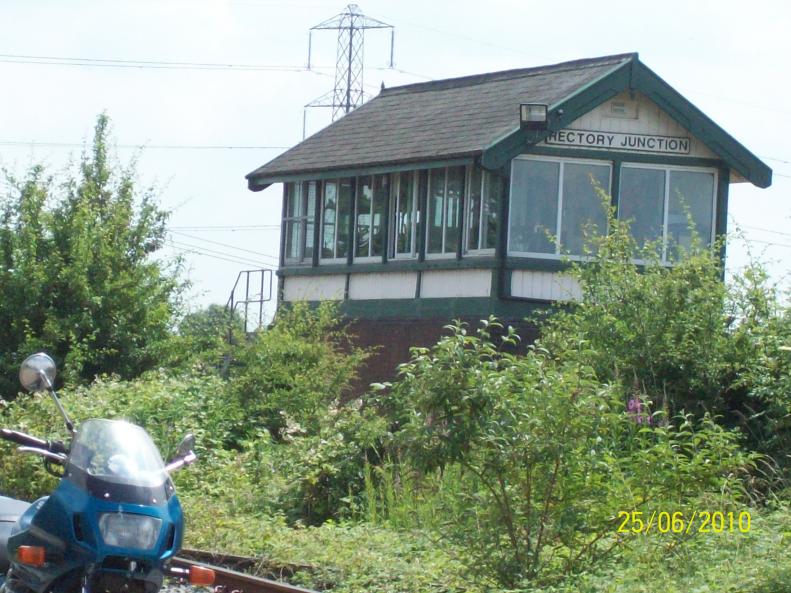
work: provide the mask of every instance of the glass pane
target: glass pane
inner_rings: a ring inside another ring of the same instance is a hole
[[[371,183],[372,177],[363,177],[358,179],[357,194],[357,206],[355,240],[355,257],[365,257],[369,256],[371,209],[373,190]]]
[[[549,238],[557,233],[557,220],[559,177],[560,163],[553,162],[517,159],[513,161],[513,175],[510,205],[509,251],[540,253],[556,253],[555,243]]]
[[[374,177],[374,186],[372,210],[371,237],[371,255],[376,256],[381,256],[384,252],[384,231],[385,211],[387,207],[387,200],[390,190],[389,175],[378,175]]]
[[[324,184],[323,224],[322,233],[322,243],[321,258],[334,258],[335,231],[337,206],[337,182],[332,181]]]
[[[287,195],[286,218],[292,218],[300,216],[302,211],[301,197],[302,193],[301,189],[302,183],[287,183]]]
[[[668,247],[672,249],[674,244],[689,249],[692,244],[692,233],[690,229],[690,219],[700,241],[705,245],[711,244],[714,192],[715,179],[713,173],[705,172],[681,171],[670,171],[670,188],[668,218]]]
[[[305,246],[303,255],[303,259],[308,260],[312,259],[314,251],[314,235],[315,221],[316,199],[316,182],[311,182],[307,183],[306,218]]]
[[[602,188],[605,192],[609,191],[609,166],[578,163],[565,163],[563,169],[563,191],[560,242],[563,252],[575,255],[582,255],[585,242],[585,232],[606,233],[607,220],[600,196],[596,192],[596,187]]]
[[[299,257],[300,233],[302,224],[301,221],[288,221],[286,224],[286,235],[285,258],[288,260],[297,260]]]
[[[665,181],[665,170],[630,167],[622,167],[621,174],[620,194],[618,209],[618,218],[625,221],[631,220],[630,230],[639,248],[643,248],[645,243],[655,241],[662,238],[663,232]]]
[[[482,194],[481,190],[482,180],[482,170],[477,167],[472,167],[470,174],[470,185],[467,194],[468,211],[467,224],[467,250],[476,250],[480,248],[481,207]]]
[[[445,245],[444,253],[456,253],[460,243],[461,233],[461,200],[464,184],[465,167],[453,167],[448,169],[446,200]]]
[[[482,231],[483,237],[482,244],[482,248],[489,249],[495,249],[497,241],[497,230],[498,208],[499,201],[503,190],[503,182],[501,177],[487,172],[484,179],[483,216]]]
[[[350,242],[349,230],[352,213],[352,186],[353,180],[349,179],[344,179],[339,182],[338,197],[338,223],[336,229],[337,240],[336,243],[336,258],[344,258],[348,256],[350,248]]]
[[[427,253],[442,253],[443,226],[444,202],[445,182],[445,169],[434,169],[429,172],[428,215],[428,232]]]
[[[413,254],[413,227],[415,223],[414,180],[414,176],[413,172],[399,173],[399,183],[397,199],[395,221],[396,253],[401,254]]]

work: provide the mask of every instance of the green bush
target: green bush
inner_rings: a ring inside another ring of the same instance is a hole
[[[466,476],[452,494],[458,500],[453,509],[467,510],[447,520],[454,525],[446,533],[464,543],[477,569],[485,574],[495,574],[503,585],[516,586],[524,579],[547,579],[578,571],[620,545],[614,534],[619,511],[644,510],[647,505],[686,509],[704,493],[717,493],[732,504],[743,494],[739,475],[754,465],[754,457],[740,452],[737,435],[722,428],[707,417],[697,422],[690,415],[668,420],[660,414],[640,418],[626,410],[626,396],[616,387],[599,383],[593,369],[573,360],[558,360],[542,349],[530,349],[524,357],[502,352],[491,340],[488,329],[497,322],[491,320],[473,337],[459,324],[431,350],[416,350],[412,361],[401,367],[401,379],[392,386],[394,408],[400,410],[401,431],[395,435],[405,455],[417,468],[427,471],[458,463]]]
[[[631,258],[640,251],[629,233],[629,225],[610,216],[607,236],[589,236],[590,260],[574,264],[568,272],[580,283],[582,298],[566,305],[543,320],[539,344],[559,359],[591,367],[598,382],[615,385],[649,410],[662,410],[667,416],[691,412],[699,419],[709,413],[725,426],[738,426],[747,438],[746,445],[753,450],[770,455],[773,467],[788,467],[791,444],[791,353],[781,347],[791,342],[791,311],[768,281],[767,273],[757,263],[725,284],[718,246],[706,248],[695,239],[687,251],[678,248],[673,266],[662,265],[653,254],[651,244],[641,252],[646,263],[638,268]],[[773,482],[778,474],[770,468],[761,480]]]
[[[630,234],[628,224],[610,216],[608,235],[588,237],[590,251],[594,254],[588,261],[573,264],[569,272],[581,285],[582,298],[553,313],[542,323],[540,344],[559,358],[574,360],[591,367],[600,382],[617,384],[672,416],[680,412],[723,414],[727,409],[724,401],[730,352],[726,307],[727,293],[718,252],[700,247],[678,256],[673,266],[664,265],[655,257],[652,244],[641,251]],[[634,253],[641,253],[647,263],[638,267],[633,262]]]
[[[89,383],[98,374],[113,374],[130,379],[159,365],[169,345],[171,326],[183,287],[174,268],[150,257],[164,245],[168,213],[158,208],[152,189],[141,191],[136,187],[134,166],[121,167],[109,157],[109,119],[103,115],[98,118],[92,145],[86,149],[77,172],[68,171],[61,181],[48,176],[41,166],[33,166],[22,180],[9,177],[6,189],[0,196],[0,378],[0,391],[6,398],[17,391],[17,366],[30,353],[46,349],[60,365],[65,384]]]
[[[348,337],[339,319],[336,304],[327,302],[312,310],[305,302],[279,308],[273,327],[258,332],[249,340],[239,344],[232,352],[233,359],[229,374],[229,389],[232,396],[245,413],[245,430],[254,435],[261,429],[266,429],[275,442],[284,442],[291,435],[318,433],[321,421],[330,405],[348,397],[350,387],[357,376],[357,370],[365,355],[362,351],[349,345]]]
[[[63,390],[59,394],[65,408],[76,424],[91,418],[125,419],[145,427],[165,458],[173,454],[179,442],[187,432],[195,433],[197,440],[196,450],[201,463],[215,464],[222,443],[230,439],[230,434],[238,430],[238,415],[224,397],[222,382],[216,376],[200,374],[184,374],[168,377],[158,372],[147,374],[134,381],[121,381],[114,379],[99,379],[92,386]],[[22,394],[11,402],[0,402],[0,426],[20,430],[41,438],[66,437],[65,427],[54,403],[46,393]],[[38,457],[18,454],[10,443],[2,440],[0,447],[0,492],[29,500],[48,493],[55,484],[54,478],[45,473]],[[197,488],[210,487],[191,475],[190,469],[176,474],[177,484],[182,481]]]

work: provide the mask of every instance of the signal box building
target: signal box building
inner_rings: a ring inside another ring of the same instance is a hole
[[[516,325],[538,307],[579,296],[579,288],[564,271],[568,261],[582,256],[584,227],[591,223],[603,230],[605,219],[592,179],[611,196],[619,218],[632,220],[631,230],[639,242],[659,240],[664,260],[669,260],[673,245],[690,243],[688,211],[700,236],[709,242],[726,232],[729,183],[748,182],[763,188],[771,184],[771,169],[637,59],[637,54],[627,54],[394,87],[247,175],[250,190],[259,191],[274,183],[283,183],[279,295],[281,302],[338,300],[362,344],[384,346],[368,378],[382,378],[408,357],[408,346],[432,343],[447,323],[456,318],[476,322],[492,314]]]

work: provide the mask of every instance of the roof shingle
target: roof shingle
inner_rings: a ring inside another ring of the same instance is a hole
[[[506,71],[395,87],[383,91],[375,98],[247,175],[252,186],[267,184],[282,176],[338,169],[404,163],[475,155],[500,138],[518,127],[518,104],[526,103],[556,104],[576,91],[633,58],[635,54],[622,54],[539,67]]]

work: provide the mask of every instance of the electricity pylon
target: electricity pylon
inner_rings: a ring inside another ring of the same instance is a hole
[[[366,99],[363,80],[364,66],[364,31],[368,29],[390,29],[391,35],[389,67],[393,68],[394,34],[394,27],[381,21],[365,16],[356,4],[349,4],[343,12],[312,27],[309,32],[308,69],[311,69],[312,35],[313,31],[322,30],[338,30],[334,89],[307,104],[304,108],[317,107],[332,107],[332,121],[361,105]],[[303,118],[303,138],[305,131]]]

